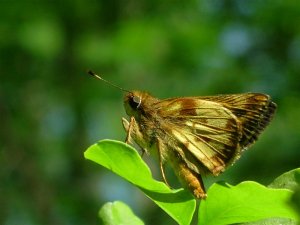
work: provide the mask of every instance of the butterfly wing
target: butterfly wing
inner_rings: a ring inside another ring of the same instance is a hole
[[[174,138],[175,145],[171,145],[186,163],[190,169],[200,174],[207,172],[217,175],[238,158],[241,151],[247,147],[256,140],[258,136],[270,121],[275,110],[276,106],[267,95],[250,93],[248,94],[226,95],[202,97],[180,98],[169,99],[163,100],[155,104],[155,108],[164,121],[161,125],[163,130],[165,130],[168,138]]]
[[[249,146],[256,141],[259,135],[266,127],[272,119],[277,107],[275,103],[271,101],[270,96],[264,94],[256,93],[246,93],[248,94],[226,95],[213,96],[207,97],[203,97],[205,100],[217,102],[221,104],[225,107],[229,109],[238,119],[242,125],[242,137],[240,141],[241,146],[244,150]]]

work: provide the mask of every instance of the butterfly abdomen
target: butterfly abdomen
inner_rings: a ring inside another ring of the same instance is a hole
[[[176,174],[176,175],[184,187],[185,187],[190,190],[195,197],[199,199],[205,199],[207,195],[206,194],[204,185],[200,174],[197,173],[190,169],[184,161],[179,156],[174,154],[174,157],[170,160],[171,162],[172,167],[173,167]]]

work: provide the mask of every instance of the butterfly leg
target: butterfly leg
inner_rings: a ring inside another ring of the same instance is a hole
[[[157,142],[158,155],[159,159],[159,163],[162,176],[165,183],[170,189],[171,187],[167,181],[164,170],[163,163],[162,150],[163,152],[163,145],[159,139]]]
[[[130,144],[132,144],[132,139],[140,146],[141,150],[141,157],[143,157],[145,153],[148,154],[149,154],[148,150],[142,144],[140,144],[146,142],[143,140],[143,136],[142,133],[136,128],[138,127],[136,121],[134,117],[130,117],[130,122],[128,121],[124,118],[122,118],[122,123],[125,130],[127,134],[126,136],[125,143]]]
[[[130,120],[127,131],[127,135],[125,141],[125,143],[130,144],[128,143],[132,143],[131,140],[131,134],[133,127],[133,125],[135,121],[134,117],[131,117]]]

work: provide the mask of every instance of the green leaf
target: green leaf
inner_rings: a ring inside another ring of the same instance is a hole
[[[294,206],[294,207],[298,213],[299,213],[300,213],[300,185],[295,191],[292,197],[291,202],[292,206]],[[300,218],[298,222],[299,225],[300,225]],[[299,214],[298,214],[299,218],[300,216]]]
[[[268,218],[270,219],[265,219],[254,222],[244,223],[238,225],[298,225],[298,223],[294,220],[286,218]]]
[[[293,190],[299,188],[300,182],[300,168],[298,168],[293,170],[292,170],[285,173],[276,178],[268,187],[273,188],[285,188]]]
[[[277,178],[267,187],[272,188],[286,188],[294,191],[294,194],[292,195],[291,202],[290,201],[291,206],[295,208],[296,212],[300,212],[300,208],[299,206],[300,202],[300,198],[297,197],[300,193],[300,168],[299,168],[287,172],[281,175]],[[269,218],[271,219],[266,219],[255,222],[249,223],[245,223],[248,225],[272,225],[276,224],[293,225],[299,224],[294,220],[293,220],[286,218]]]
[[[281,218],[289,218],[294,220],[298,219],[297,213],[288,203],[293,193],[292,191],[285,189],[272,189],[251,181],[246,181],[234,186],[224,183],[216,183],[211,186],[208,191],[208,197],[205,201],[201,201],[199,209],[199,221],[198,225],[221,225],[255,221],[266,218],[278,217]]]
[[[111,140],[102,140],[87,149],[84,154],[85,158],[93,161],[107,168],[133,184],[139,188],[161,208],[175,220],[178,224],[185,225],[189,225],[192,219],[196,205],[196,201],[190,192],[183,189],[171,190],[162,182],[157,181],[152,178],[152,174],[148,167],[141,158],[135,149],[128,145],[122,142]]]
[[[103,205],[101,209],[99,211],[99,216],[101,220],[104,225],[142,225],[145,223],[133,213],[129,206],[128,206],[124,203],[120,201],[116,201],[114,202],[109,202]]]
[[[285,173],[280,176],[273,181],[268,187],[277,188],[287,188],[291,190],[293,190],[294,193],[290,201],[290,205],[295,208],[295,211],[300,212],[300,168],[298,168],[293,170],[292,170]],[[295,222],[285,221],[281,224],[296,224]],[[299,225],[300,225],[300,221],[299,220]]]

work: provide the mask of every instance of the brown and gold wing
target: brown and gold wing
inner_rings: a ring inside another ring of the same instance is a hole
[[[277,107],[275,103],[271,101],[270,96],[264,94],[256,93],[246,93],[248,94],[224,95],[205,97],[201,98],[210,101],[217,102],[221,104],[228,109],[237,117],[240,122],[242,126],[242,137],[240,141],[240,144],[243,150],[256,141],[259,135],[266,127],[272,119]]]
[[[275,110],[276,106],[267,95],[250,93],[248,94],[226,95],[207,97],[197,97],[185,98],[167,99],[159,102],[154,106],[158,113],[163,119],[162,129],[166,131],[168,137],[173,137],[175,144],[175,150],[192,170],[200,174],[207,172],[217,175],[240,156],[240,152],[256,140],[258,136],[270,121]]]

